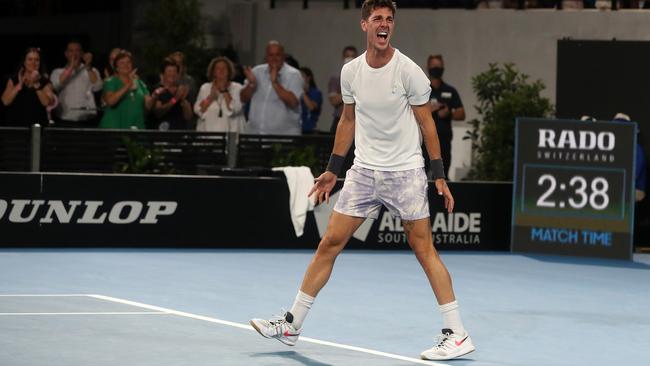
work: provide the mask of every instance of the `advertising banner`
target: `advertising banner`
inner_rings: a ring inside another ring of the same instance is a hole
[[[31,173],[0,173],[0,246],[11,247],[37,246],[43,247],[189,247],[240,248],[315,248],[324,232],[338,194],[334,192],[330,204],[317,206],[313,212],[308,212],[303,235],[296,238],[289,210],[289,191],[284,177],[220,177]],[[432,232],[437,248],[445,250],[509,250],[511,183],[449,183],[457,202],[455,212],[451,214],[445,212],[443,203],[431,184],[429,195],[432,214]],[[347,247],[361,249],[409,249],[400,220],[383,209],[377,220],[367,220],[354,235]],[[343,185],[339,180],[336,191]]]

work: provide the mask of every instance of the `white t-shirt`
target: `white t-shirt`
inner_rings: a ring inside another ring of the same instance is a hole
[[[201,102],[210,95],[212,88],[212,83],[208,82],[203,84],[200,89],[193,109],[199,119],[196,127],[197,131],[220,132],[236,132],[243,133],[246,121],[243,113],[242,104],[240,98],[240,93],[243,86],[236,82],[229,82],[228,91],[232,99],[229,110],[225,98],[221,93],[208,107],[205,112],[201,112]]]
[[[354,60],[344,65],[341,72],[341,83],[342,99],[345,104],[355,104],[355,164],[368,169],[386,171],[398,171],[419,168],[425,166],[421,148],[422,136],[411,105],[422,105],[428,103],[431,89],[429,79],[418,65],[396,49],[391,60],[381,68],[372,68],[367,64],[365,52]]]

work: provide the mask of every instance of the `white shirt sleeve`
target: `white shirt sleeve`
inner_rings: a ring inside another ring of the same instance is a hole
[[[229,116],[235,115],[239,114],[242,110],[242,105],[240,97],[240,93],[243,87],[242,85],[236,82],[231,82],[229,87],[230,91],[230,94],[232,98],[231,104],[231,108]]]
[[[96,82],[93,84],[92,85],[92,91],[95,92],[102,90],[103,86],[103,80],[100,73],[99,72],[96,68],[92,68],[92,72],[95,73],[95,74],[97,78]]]
[[[203,113],[201,112],[201,108],[200,106],[202,101],[210,94],[211,88],[211,84],[209,83],[204,83],[201,87],[200,89],[194,105],[194,110],[195,114],[201,118],[203,118]]]
[[[342,68],[341,73],[340,81],[341,85],[341,91],[342,99],[345,104],[355,104],[355,102],[351,86],[351,75],[352,77],[351,67],[345,67],[350,65],[352,63],[348,63]]]
[[[428,77],[424,73],[420,67],[413,63],[412,62],[409,66],[404,68],[403,81],[407,97],[409,104],[417,106],[425,104],[429,102],[431,90],[430,81]]]
[[[303,92],[303,80],[301,75],[298,71],[298,73],[294,73],[290,74],[287,81],[282,83],[284,88],[293,93],[298,100],[299,101],[298,108],[300,108],[300,100],[302,96]]]
[[[58,68],[54,70],[53,71],[50,78],[53,87],[55,91],[59,91],[61,87],[60,78],[61,74],[65,70],[61,68]]]

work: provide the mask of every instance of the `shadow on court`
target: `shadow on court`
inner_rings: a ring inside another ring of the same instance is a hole
[[[650,264],[637,261],[630,261],[610,259],[585,258],[579,257],[559,256],[551,255],[522,255],[525,257],[542,262],[551,263],[557,263],[575,265],[581,265],[605,267],[629,269],[633,269],[650,270]]]
[[[332,364],[318,361],[303,355],[301,353],[294,351],[282,351],[278,352],[271,352],[255,353],[251,354],[251,358],[260,358],[271,359],[276,358],[287,359],[299,362],[303,365],[308,366],[332,366]]]

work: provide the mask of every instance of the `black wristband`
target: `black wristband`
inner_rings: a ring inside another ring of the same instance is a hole
[[[434,160],[430,160],[430,167],[432,172],[432,176],[434,180],[439,179],[446,179],[444,168],[443,160],[441,159],[436,159]]]
[[[341,172],[345,159],[345,157],[339,155],[333,154],[331,154],[326,170],[327,171],[329,171],[333,173],[338,177]]]

